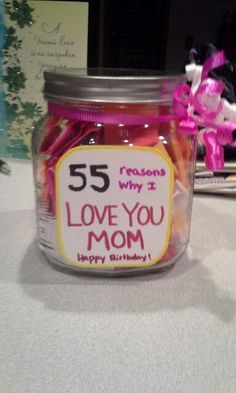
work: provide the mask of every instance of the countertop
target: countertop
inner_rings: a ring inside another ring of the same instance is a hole
[[[0,393],[105,393],[146,392],[175,393],[235,393],[236,389],[236,198],[194,195],[190,246],[187,252],[167,274],[141,277],[113,279],[94,278],[64,273],[48,264],[35,244],[35,219],[32,169],[30,161],[7,160],[13,170],[10,176],[0,174],[0,262],[1,266],[0,281]]]

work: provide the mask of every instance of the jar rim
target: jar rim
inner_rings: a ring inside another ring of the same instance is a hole
[[[100,102],[118,102],[122,103],[153,102],[164,102],[171,101],[174,89],[180,84],[186,82],[186,78],[184,74],[172,73],[149,70],[126,69],[110,68],[71,68],[67,69],[59,69],[49,70],[44,72],[45,83],[44,88],[44,95],[49,100],[57,100],[62,101],[78,100]]]

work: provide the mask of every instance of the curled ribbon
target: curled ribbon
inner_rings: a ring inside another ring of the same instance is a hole
[[[201,78],[201,80],[205,80],[208,76],[209,72],[213,69],[217,68],[225,64],[226,62],[224,51],[219,51],[215,53],[206,60],[203,66]]]
[[[233,134],[235,133],[236,127],[236,123],[231,122],[227,121],[224,121],[223,123],[218,126],[217,138],[219,143],[223,145],[224,145],[228,144],[232,146],[236,146],[236,141],[233,140]]]
[[[224,151],[223,146],[227,144],[232,146],[236,146],[236,141],[233,140],[233,136],[236,131],[236,123],[227,118],[223,112],[224,105],[221,96],[225,88],[224,82],[209,77],[209,74],[212,69],[220,67],[226,63],[225,55],[223,51],[219,51],[212,55],[203,65],[201,73],[200,82],[198,86],[194,86],[182,85],[178,86],[174,93],[173,100],[173,105],[176,115],[181,119],[179,127],[179,132],[193,135],[197,133],[197,127],[204,127],[202,140],[206,150],[205,162],[207,169],[224,169]],[[198,72],[196,64],[190,69],[192,80],[194,76],[194,66]]]
[[[213,170],[222,169],[222,165],[224,162],[224,150],[222,146],[218,141],[217,137],[217,133],[213,130],[207,130],[207,131],[203,133],[203,141],[206,149],[205,162],[206,167]]]
[[[215,119],[218,114],[222,111],[223,106],[221,101],[220,96],[224,90],[224,86],[223,82],[214,80],[210,78],[205,79],[207,80],[203,80],[195,94],[191,96],[190,101],[196,111],[202,116],[207,119]],[[203,102],[207,100],[209,102]]]
[[[188,114],[187,109],[190,103],[190,99],[192,95],[191,93],[191,89],[188,85],[184,84],[181,84],[175,89],[173,97],[173,109],[177,116],[181,118],[186,119],[188,118]]]

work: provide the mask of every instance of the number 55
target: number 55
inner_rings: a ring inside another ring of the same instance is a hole
[[[103,182],[102,181],[102,185],[99,186],[95,184],[91,184],[90,187],[95,191],[100,192],[104,192],[109,188],[110,184],[110,180],[108,175],[102,171],[100,170],[104,169],[108,169],[108,165],[90,165],[90,175],[93,177],[101,178]],[[68,166],[70,171],[70,176],[75,176],[80,178],[81,180],[81,184],[77,186],[71,185],[68,186],[70,190],[75,191],[81,191],[86,188],[87,184],[87,181],[86,174],[80,171],[82,169],[86,169],[86,164],[72,164]]]

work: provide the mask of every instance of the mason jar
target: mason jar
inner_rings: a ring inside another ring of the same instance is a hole
[[[69,69],[45,72],[44,94],[48,104],[48,112],[36,126],[33,136],[33,156],[36,202],[38,245],[47,259],[55,264],[81,273],[112,276],[162,271],[173,266],[186,249],[189,239],[194,174],[196,155],[196,136],[179,132],[179,121],[173,112],[172,98],[175,88],[186,80],[183,75],[166,75],[148,71],[105,69]]]

